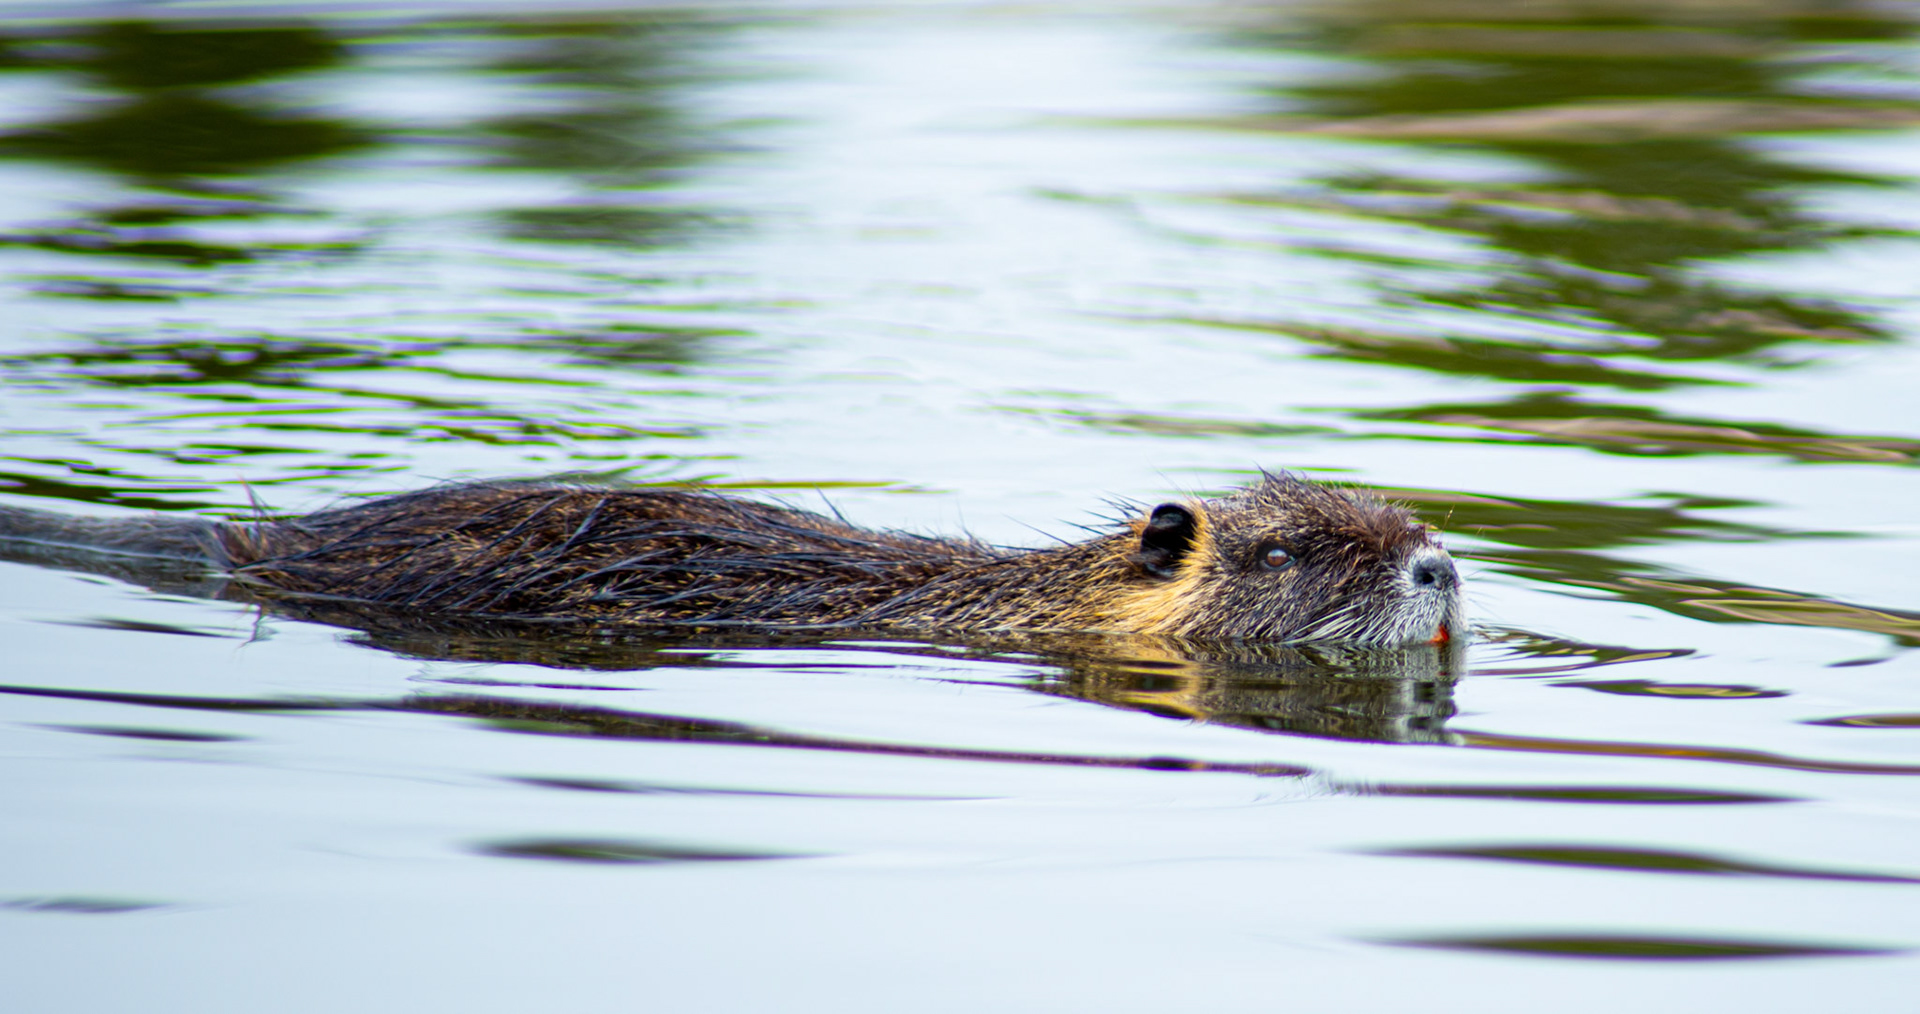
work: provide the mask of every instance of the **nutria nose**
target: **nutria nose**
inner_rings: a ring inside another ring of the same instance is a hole
[[[1457,572],[1450,557],[1442,551],[1426,550],[1414,557],[1409,566],[1409,573],[1414,584],[1419,587],[1435,587],[1443,590],[1453,588],[1458,582]]]

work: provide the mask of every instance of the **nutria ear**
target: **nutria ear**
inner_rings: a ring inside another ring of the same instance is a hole
[[[1194,541],[1197,525],[1194,514],[1187,508],[1177,504],[1167,503],[1155,507],[1141,534],[1140,551],[1134,558],[1146,571],[1159,576],[1172,576]]]

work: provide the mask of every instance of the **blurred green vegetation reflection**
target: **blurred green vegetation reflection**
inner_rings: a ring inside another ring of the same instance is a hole
[[[241,243],[202,226],[240,219],[339,218],[339,209],[294,206],[274,199],[280,173],[299,164],[407,145],[451,146],[470,167],[565,175],[582,193],[574,202],[491,211],[505,239],[616,244],[636,248],[676,242],[720,222],[714,214],[664,201],[656,189],[702,153],[700,140],[662,95],[683,82],[706,27],[699,21],[665,15],[561,15],[487,23],[421,24],[393,34],[369,27],[290,20],[244,24],[125,22],[58,27],[6,39],[7,70],[63,73],[83,82],[90,96],[73,114],[0,135],[0,157],[63,162],[119,176],[131,192],[129,202],[97,208],[77,220],[42,224],[1,236],[0,243],[87,255],[150,258],[197,269],[273,256],[354,253],[365,245],[357,239]],[[457,73],[497,78],[522,92],[560,98],[559,107],[447,125],[352,116],[350,107],[301,101],[281,86],[325,72],[366,74],[370,59],[451,44]],[[62,293],[108,299],[193,294],[99,276],[86,285],[69,278]]]
[[[342,120],[271,108],[221,88],[335,66],[343,61],[343,47],[336,39],[309,25],[204,28],[123,21],[39,39],[35,57],[21,66],[74,73],[115,97],[94,102],[79,115],[14,133],[3,149],[17,155],[60,158],[162,184],[190,184],[192,178],[240,175],[278,164],[332,155],[366,142],[363,133]]]
[[[37,391],[96,388],[140,393],[147,433],[82,439],[100,450],[189,465],[169,430],[211,418],[204,401],[263,446],[294,436],[285,453],[333,458],[248,480],[255,485],[364,471],[368,459],[405,460],[386,442],[453,441],[552,448],[570,461],[608,458],[592,444],[697,437],[682,411],[656,422],[642,409],[615,419],[558,392],[571,388],[630,405],[633,399],[579,368],[609,367],[646,376],[680,375],[709,357],[713,340],[742,333],[724,300],[694,309],[659,299],[663,280],[634,271],[636,252],[690,242],[731,219],[676,195],[675,183],[711,146],[673,104],[718,22],[689,15],[559,12],[545,16],[400,23],[297,19],[71,22],[5,29],[3,73],[29,75],[74,100],[0,135],[0,157],[100,181],[56,218],[0,224],[0,246],[52,255],[24,278],[38,295],[105,303],[227,303],[272,309],[267,324],[236,328],[218,316],[72,335],[70,341],[5,353],[5,381]],[[478,208],[362,208],[357,204],[394,180],[394,167],[330,193],[315,181],[346,179],[379,165],[426,164],[428,186],[455,187],[472,174],[524,174],[530,185],[501,188]],[[18,454],[10,490],[152,506],[202,507],[169,494],[180,485],[94,465],[62,478],[35,472],[53,459]],[[355,100],[356,89],[388,87],[433,96],[440,82],[415,83],[422,72],[473,86],[499,87],[520,99],[450,116]],[[439,275],[463,271],[476,279],[507,271],[517,290],[486,291],[487,310],[440,288]],[[656,446],[622,451],[621,465],[646,471],[667,457],[698,457]],[[449,226],[474,236],[449,259],[435,252]],[[326,299],[342,309],[290,316],[271,304],[319,306]],[[547,398],[504,397],[501,386],[554,388]],[[541,252],[557,245],[599,247],[582,257]],[[402,318],[380,311],[382,301],[407,308]]]
[[[1885,341],[1890,333],[1871,311],[1792,291],[1728,285],[1699,270],[1707,261],[1812,249],[1894,231],[1826,218],[1805,198],[1810,188],[1900,186],[1904,179],[1808,166],[1752,142],[1752,134],[1920,125],[1920,102],[1810,87],[1810,76],[1876,59],[1864,45],[1911,38],[1911,20],[1866,3],[1763,0],[1726,4],[1504,4],[1460,0],[1364,0],[1321,7],[1307,29],[1291,21],[1246,41],[1287,50],[1306,48],[1354,60],[1357,69],[1273,92],[1284,113],[1199,122],[1207,125],[1411,144],[1402,164],[1417,168],[1423,149],[1491,154],[1525,167],[1531,180],[1489,186],[1403,172],[1331,175],[1310,188],[1218,195],[1245,208],[1294,208],[1415,225],[1471,237],[1491,253],[1471,287],[1421,281],[1453,266],[1406,261],[1390,300],[1422,306],[1460,330],[1330,328],[1287,319],[1184,318],[1187,322],[1288,335],[1323,357],[1510,382],[1512,395],[1476,405],[1415,407],[1356,413],[1357,418],[1438,423],[1435,440],[1527,439],[1614,453],[1777,454],[1805,461],[1910,462],[1918,445],[1910,439],[1820,432],[1749,421],[1670,417],[1664,408],[1572,397],[1583,387],[1646,393],[1737,381],[1746,369],[1806,366],[1843,346]],[[1364,252],[1327,246],[1326,257],[1368,257]]]

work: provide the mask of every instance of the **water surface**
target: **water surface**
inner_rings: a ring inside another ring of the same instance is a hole
[[[1915,522],[1920,242],[1920,28],[1898,11],[1851,3],[1528,6],[1365,0],[1339,5],[676,7],[337,4],[7,6],[0,30],[0,494],[13,504],[95,514],[295,512],[448,479],[517,476],[710,485],[841,511],[856,522],[1033,546],[1099,521],[1108,504],[1225,491],[1272,467],[1385,491],[1441,527],[1465,566],[1479,636],[1461,665],[1418,653],[1180,645],[1092,637],[563,639],[378,630],[219,599],[202,575],[107,568],[15,549],[0,566],[7,813],[0,893],[13,1010],[649,1004],[671,1010],[1333,1010],[1906,1009],[1920,940],[1919,522]]]

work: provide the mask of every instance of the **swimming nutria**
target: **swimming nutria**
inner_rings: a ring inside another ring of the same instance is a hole
[[[483,483],[443,486],[279,521],[221,523],[195,519],[92,520],[0,506],[0,537],[210,563],[262,594],[353,603],[404,618],[576,623],[599,627],[670,628],[855,626],[900,629],[1004,630],[1091,630],[1269,641],[1338,640],[1382,645],[1453,641],[1464,633],[1458,578],[1450,556],[1410,513],[1360,493],[1267,473],[1260,482],[1221,499],[1164,503],[1087,541],[1028,551],[861,528],[819,514],[710,492],[591,488],[539,483]]]

